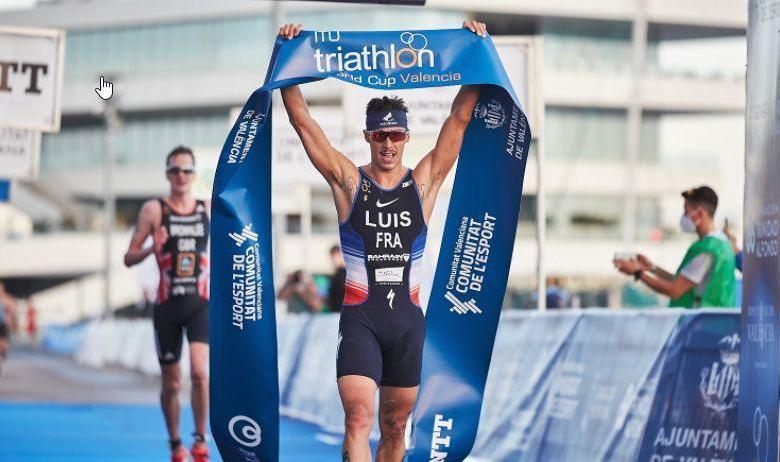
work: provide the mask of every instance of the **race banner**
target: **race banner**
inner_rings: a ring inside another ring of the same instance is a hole
[[[524,173],[531,136],[528,123],[491,40],[462,29],[451,30],[376,32],[303,32],[296,39],[276,41],[265,84],[250,96],[224,144],[218,166],[213,193],[211,309],[211,429],[224,461],[279,461],[279,387],[271,245],[271,92],[275,89],[332,77],[352,84],[387,90],[473,84],[483,86],[461,150],[438,263],[427,311],[427,328],[420,395],[414,414],[413,446],[407,460],[464,460],[473,445],[516,233]]]
[[[740,377],[740,338],[738,332],[739,319],[731,313],[700,313],[684,314],[678,324],[678,331],[672,336],[666,352],[652,407],[644,433],[640,454],[636,461],[659,462],[675,461],[736,462],[737,445],[736,427]]]
[[[778,286],[780,274],[778,270],[778,256],[780,229],[780,188],[777,181],[780,170],[780,122],[778,118],[780,90],[780,1],[751,0],[749,5],[746,128],[744,234],[741,365],[740,389],[742,398],[739,409],[739,451],[737,459],[741,462],[757,462],[778,461],[778,398],[780,363],[778,356]]]

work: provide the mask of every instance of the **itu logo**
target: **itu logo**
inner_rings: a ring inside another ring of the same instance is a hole
[[[477,306],[475,301],[473,298],[467,302],[464,302],[459,299],[451,292],[447,291],[445,294],[445,299],[453,305],[450,309],[451,312],[454,312],[460,315],[464,315],[468,313],[482,314],[482,310]]]
[[[235,441],[244,446],[249,447],[255,447],[259,446],[262,440],[261,435],[261,429],[258,423],[249,417],[241,415],[236,415],[228,422],[228,429],[231,436]],[[236,433],[237,427],[240,429],[239,434]]]
[[[737,406],[739,394],[739,349],[740,339],[737,333],[722,338],[718,344],[720,356],[720,361],[712,363],[711,367],[704,368],[701,372],[699,388],[705,407],[718,413],[723,413]]]
[[[409,31],[400,33],[399,39],[400,45],[393,43],[380,45],[376,44],[365,45],[361,48],[350,51],[345,50],[340,44],[336,46],[335,51],[325,52],[318,47],[313,54],[317,70],[322,73],[363,71],[385,69],[435,68],[435,54],[428,47],[428,38],[423,34]],[[331,31],[321,32],[314,32],[315,43],[340,43],[340,31]]]
[[[259,235],[251,230],[253,225],[250,223],[243,228],[241,233],[230,232],[227,236],[234,240],[236,246],[240,247],[248,240],[254,242],[258,242]]]

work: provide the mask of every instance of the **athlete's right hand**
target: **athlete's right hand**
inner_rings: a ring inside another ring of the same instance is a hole
[[[299,35],[303,27],[302,23],[297,25],[290,23],[291,24],[286,24],[280,27],[278,35],[281,37],[289,40]]]
[[[156,254],[160,254],[166,242],[168,241],[169,237],[167,230],[164,226],[159,226],[153,235],[153,242],[154,250]]]

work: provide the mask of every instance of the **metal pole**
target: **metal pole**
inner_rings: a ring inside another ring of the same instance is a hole
[[[114,180],[113,176],[116,162],[116,134],[121,124],[115,102],[117,98],[112,98],[105,102],[103,115],[106,128],[104,167],[104,264],[104,315],[109,318],[113,317],[113,311],[111,306],[112,290],[111,280],[112,276],[112,235],[114,230],[115,202]]]
[[[272,17],[274,22],[274,34],[278,29],[283,23],[285,19],[284,9],[281,1],[273,1]]]
[[[537,214],[536,218],[537,244],[537,275],[538,285],[537,290],[538,302],[537,309],[541,312],[546,311],[546,273],[545,258],[546,236],[546,208],[544,176],[544,169],[543,165],[545,156],[544,125],[545,111],[545,103],[542,86],[542,40],[538,38],[534,41],[533,54],[533,63],[535,75],[535,94],[539,97],[537,113],[537,125],[535,129],[537,136],[536,146],[537,150]]]
[[[641,104],[641,79],[645,72],[648,24],[646,13],[646,0],[637,0],[637,7],[632,30],[633,57],[632,70],[632,89],[628,109],[627,125],[628,130],[626,168],[626,181],[623,235],[623,244],[627,249],[631,248],[636,237],[637,185],[637,172],[641,146],[642,102]]]

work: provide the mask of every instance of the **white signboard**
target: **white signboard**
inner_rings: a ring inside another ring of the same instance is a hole
[[[0,126],[31,129],[52,132],[59,132],[64,60],[64,31],[48,29],[28,29],[5,27],[0,27]]]
[[[390,92],[362,87],[355,85],[344,85],[343,102],[348,129],[351,134],[358,134],[365,129],[365,109],[369,100],[376,97],[389,96],[396,96],[403,98],[409,110],[408,116],[409,130],[414,135],[434,135],[438,134],[447,116],[449,115],[453,100],[460,87],[454,86],[409,90],[394,90]]]
[[[273,148],[272,171],[274,183],[318,185],[324,184],[324,179],[311,163],[297,134],[285,117],[276,117],[273,126]],[[312,116],[322,127],[332,145],[340,152],[352,160],[357,165],[367,164],[369,160],[369,149],[363,137],[352,134],[347,134],[344,129],[344,113],[342,109],[337,107],[311,107],[310,112]],[[275,108],[275,114],[283,114],[284,108]]]
[[[38,172],[40,150],[41,136],[40,132],[29,130],[22,130],[0,127],[0,178],[27,179],[32,179],[36,177]]]

